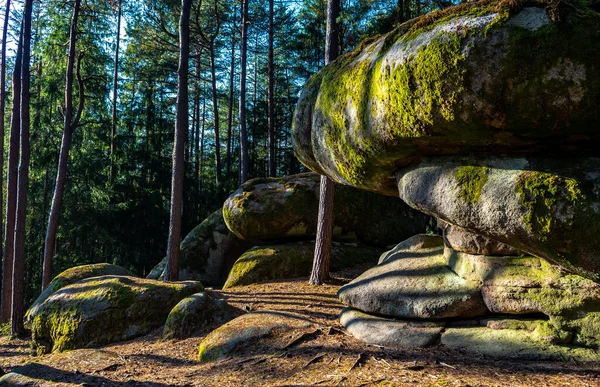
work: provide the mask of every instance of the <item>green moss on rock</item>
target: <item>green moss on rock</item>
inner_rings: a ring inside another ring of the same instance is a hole
[[[43,353],[95,346],[129,339],[146,333],[164,323],[170,309],[180,300],[203,289],[202,283],[190,281],[170,283],[124,276],[103,276],[86,279],[65,287],[47,298],[31,316],[32,346],[39,353]]]
[[[62,272],[54,278],[35,301],[26,313],[25,318],[26,325],[31,324],[31,316],[37,313],[38,309],[47,298],[64,287],[75,283],[87,278],[110,275],[135,276],[132,272],[119,266],[106,263],[98,263],[73,267]]]
[[[275,279],[285,279],[308,276],[311,272],[315,246],[314,242],[298,242],[272,246],[260,246],[250,249],[237,260],[232,269],[223,288],[228,288],[262,282]],[[330,268],[333,272],[362,263],[371,262],[375,264],[382,251],[376,249],[365,247],[351,246],[333,243]]]
[[[519,177],[516,187],[516,191],[520,196],[522,204],[528,208],[528,212],[523,219],[530,231],[534,232],[540,241],[547,241],[551,234],[556,231],[559,216],[571,215],[571,219],[567,220],[561,219],[559,227],[572,226],[573,222],[573,213],[569,214],[563,214],[557,205],[564,206],[576,206],[581,202],[587,200],[579,186],[579,182],[576,179],[564,177],[542,172],[528,171],[522,173]]]
[[[223,215],[229,229],[238,237],[247,240],[263,240],[304,239],[313,238],[316,234],[317,224],[319,185],[320,177],[312,172],[278,178],[251,180],[244,184],[224,202]],[[396,197],[387,197],[341,185],[336,185],[335,190],[334,223],[334,239],[340,241],[357,240],[365,245],[386,246],[418,233],[424,232],[429,218],[421,213],[412,209]]]
[[[476,204],[480,199],[483,186],[487,183],[488,179],[489,168],[477,166],[463,166],[458,169],[455,175],[460,187],[460,197],[466,202],[470,204]]]
[[[600,74],[597,70],[596,59],[600,46],[588,42],[600,42],[600,32],[597,28],[600,17],[586,0],[493,1],[468,2],[406,23],[389,34],[374,39],[332,62],[310,81],[310,92],[304,95],[294,122],[294,143],[299,159],[311,169],[327,174],[336,181],[387,194],[394,193],[394,172],[417,157],[453,154],[528,153],[546,145],[559,149],[556,144],[574,134],[589,136],[597,144],[600,139],[594,128],[599,109],[597,103],[600,87]],[[593,152],[592,142],[583,140],[571,148],[575,153],[581,148]]]

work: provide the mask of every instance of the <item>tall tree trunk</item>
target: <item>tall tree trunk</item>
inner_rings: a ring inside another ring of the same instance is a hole
[[[69,154],[71,145],[72,134],[78,123],[83,105],[83,86],[80,81],[79,90],[80,99],[78,111],[74,115],[73,108],[73,93],[75,58],[76,51],[77,29],[81,0],[75,0],[70,29],[69,50],[66,74],[64,122],[61,146],[55,186],[48,222],[44,251],[44,258],[42,282],[42,289],[46,288],[52,279],[53,260],[54,246],[58,229],[61,210],[67,174]],[[79,61],[77,70],[78,78],[80,78]]]
[[[19,152],[20,118],[21,82],[22,52],[22,47],[23,31],[21,27],[12,80],[12,105],[8,160],[7,171],[7,186],[6,209],[4,236],[4,252],[2,287],[2,297],[0,309],[0,322],[4,323],[10,320],[12,297],[12,283],[14,248],[14,238],[17,196],[17,183]]]
[[[190,12],[192,0],[182,0],[179,26],[180,42],[180,53],[178,75],[178,86],[173,154],[171,197],[170,219],[167,258],[164,281],[177,281],[179,277],[179,257],[180,249],[182,208],[185,134],[188,128],[188,84],[189,38],[189,26]]]
[[[214,124],[215,156],[216,182],[217,195],[221,196],[221,186],[222,182],[221,173],[221,159],[220,132],[218,102],[218,95],[215,62],[215,58],[214,41],[209,44],[210,65],[211,71],[212,95],[213,114]]]
[[[329,265],[331,253],[331,245],[333,226],[334,184],[327,176],[321,176],[320,185],[320,196],[317,232],[313,267],[309,282],[313,285],[321,285],[329,276]],[[340,0],[328,0],[325,62],[327,64],[334,60],[339,54],[338,30],[337,19],[339,12],[339,5]]]
[[[31,32],[33,0],[25,0],[23,15],[23,45],[21,73],[20,144],[20,159],[18,175],[17,198],[14,241],[13,278],[12,283],[11,336],[20,336],[24,333],[23,319],[25,310],[24,305],[24,285],[25,275],[24,271],[25,261],[25,235],[27,208],[27,193],[29,182],[29,171],[30,149],[29,145],[30,127],[30,59]]]
[[[269,177],[276,177],[275,139],[275,120],[274,111],[275,107],[274,92],[274,24],[274,0],[269,0],[269,29],[268,33],[269,37],[268,48],[268,130],[269,152]]]
[[[10,6],[11,0],[6,0],[6,7],[4,19],[4,23],[2,33],[1,61],[0,68],[0,146],[0,173],[3,173],[4,169],[4,149],[5,127],[5,107],[6,97],[5,93],[6,75],[6,52],[7,34],[9,25],[10,11]],[[3,179],[0,179],[0,230],[4,228],[2,226],[3,218],[2,220],[3,206]],[[2,251],[2,241],[0,238],[0,251]]]
[[[233,18],[232,34],[231,35],[231,57],[230,61],[229,94],[228,114],[227,135],[226,162],[226,175],[229,180],[231,173],[231,152],[232,134],[233,114],[234,92],[235,64],[235,37],[236,31],[235,18]]]
[[[242,0],[241,36],[240,63],[240,87],[239,108],[240,142],[240,183],[243,183],[247,181],[249,177],[249,163],[248,142],[246,124],[246,80],[247,74],[246,70],[247,58],[247,41],[248,19],[248,0]]]
[[[116,36],[115,59],[113,81],[112,117],[111,128],[110,162],[110,180],[111,186],[114,181],[115,175],[115,164],[116,138],[117,116],[117,96],[118,80],[119,58],[120,35],[122,12],[122,0],[118,0],[117,32]]]

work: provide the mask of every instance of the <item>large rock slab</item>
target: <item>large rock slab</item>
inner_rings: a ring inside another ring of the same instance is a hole
[[[349,308],[345,308],[340,315],[340,321],[342,325],[351,334],[355,337],[369,344],[390,347],[420,348],[432,345],[438,342],[445,324],[442,322],[420,321],[416,320],[403,320],[389,319],[371,315]]]
[[[207,362],[219,360],[236,354],[242,351],[249,346],[258,341],[262,341],[277,332],[285,332],[294,329],[306,328],[310,326],[309,320],[297,315],[289,313],[270,311],[264,311],[247,314],[239,317],[218,328],[209,334],[201,343],[199,347],[198,358],[201,362]]]
[[[340,289],[337,295],[343,303],[353,308],[369,313],[398,318],[436,319],[458,317],[470,317],[484,315],[487,310],[481,298],[478,282],[463,279],[453,272],[446,264],[442,237],[429,237],[429,239],[437,238],[437,247],[413,248],[404,243],[405,248],[395,248],[393,254],[388,254],[380,263]],[[422,244],[422,237],[417,241]]]
[[[163,340],[178,339],[182,339],[190,337],[197,331],[210,326],[223,324],[235,317],[238,312],[234,308],[229,306],[224,300],[216,300],[205,292],[201,292],[192,295],[180,301],[171,311],[168,316],[163,329]]]
[[[400,197],[412,207],[441,219],[446,222],[506,244],[532,255],[547,259],[570,270],[591,278],[600,278],[600,221],[600,158],[566,159],[524,158],[458,158],[451,157],[424,160],[419,165],[400,171],[398,187]]]
[[[566,361],[588,361],[595,362],[600,361],[600,353],[592,349],[553,344],[537,339],[534,333],[519,329],[492,329],[485,327],[470,327],[468,328],[448,328],[441,337],[442,345],[452,348],[485,355],[497,358],[519,360],[543,360]]]
[[[237,236],[242,239],[277,240],[295,238],[310,238],[316,235],[319,200],[319,175],[312,173],[306,173],[278,178],[254,179],[245,183],[224,202],[223,214],[228,227]],[[358,241],[364,244],[384,247],[418,233],[424,232],[430,217],[414,210],[395,197],[388,197],[336,184],[335,191],[334,220],[334,239],[340,241]]]
[[[35,301],[25,314],[25,323],[28,327],[31,322],[31,316],[37,314],[38,310],[42,304],[48,297],[64,287],[75,283],[87,278],[108,275],[135,276],[132,272],[119,266],[106,263],[98,263],[73,267],[62,272],[54,278]]]
[[[208,286],[222,286],[233,264],[248,248],[252,247],[252,243],[240,239],[230,232],[224,220],[222,210],[220,209],[212,214],[186,236],[180,245],[180,263],[179,279],[184,280],[194,280],[199,281]],[[166,264],[166,257],[150,273],[146,278],[153,279],[159,279],[163,277]]]
[[[225,289],[235,286],[246,285],[276,279],[287,279],[311,275],[315,248],[315,242],[297,242],[280,245],[266,246],[257,246],[245,252],[235,263],[223,287]],[[331,252],[330,269],[335,271],[362,263],[376,263],[382,250],[373,248],[333,243]]]
[[[30,315],[33,347],[39,353],[89,347],[130,339],[142,335],[163,324],[170,310],[182,299],[203,289],[201,282],[189,281],[173,283],[123,276],[104,276],[85,279],[65,287],[51,295]]]
[[[341,183],[390,194],[394,191],[394,176],[399,166],[406,166],[418,157],[458,154],[523,154],[542,151],[551,154],[595,152],[599,143],[600,89],[600,69],[596,63],[600,48],[600,14],[592,9],[592,1],[566,2],[545,0],[535,3],[541,7],[525,7],[519,2],[473,1],[405,23],[389,34],[366,41],[351,53],[343,55],[309,80],[305,86],[298,102],[293,125],[293,141],[297,156],[306,166]]]

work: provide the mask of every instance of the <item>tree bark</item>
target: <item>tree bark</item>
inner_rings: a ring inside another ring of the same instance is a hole
[[[17,196],[17,185],[19,150],[20,118],[21,82],[22,50],[22,46],[23,32],[21,27],[12,80],[12,105],[8,160],[7,171],[7,186],[6,209],[4,236],[4,252],[2,287],[2,297],[0,309],[0,322],[4,323],[10,320],[12,297],[12,282],[14,247],[14,238]]]
[[[218,195],[220,196],[222,179],[221,176],[221,156],[219,116],[218,103],[218,95],[215,62],[214,40],[209,44],[210,64],[211,72],[212,94],[213,115],[214,123],[215,156],[216,182],[216,187]]]
[[[167,258],[164,281],[177,281],[179,277],[179,262],[183,189],[183,182],[185,142],[185,134],[188,128],[188,96],[189,42],[189,23],[192,0],[182,0],[179,26],[180,42],[180,53],[178,73],[178,87],[176,113],[175,136],[173,150],[172,180],[170,218]]]
[[[240,87],[239,108],[240,142],[240,183],[243,183],[247,181],[249,177],[249,157],[248,142],[246,124],[246,80],[247,74],[246,70],[247,58],[247,40],[248,18],[248,0],[242,0],[241,36],[240,63]]]
[[[269,177],[276,177],[275,141],[275,123],[274,110],[275,106],[274,95],[274,22],[274,0],[269,0],[269,29],[268,33],[269,37],[268,48],[268,130],[269,152]]]
[[[117,116],[117,96],[118,80],[119,58],[120,35],[122,12],[122,0],[118,0],[117,32],[116,35],[115,60],[113,82],[112,116],[111,129],[110,159],[110,184],[113,184],[115,176],[115,165],[116,138]]]
[[[4,171],[4,149],[5,127],[5,107],[6,97],[5,93],[6,75],[6,52],[7,34],[9,25],[10,11],[10,0],[6,0],[6,6],[2,36],[1,58],[0,71],[0,144],[3,146],[0,146],[0,172]],[[3,219],[2,220],[3,207],[3,179],[0,179],[0,229],[3,229],[2,225]],[[0,238],[0,251],[2,251],[2,241]]]
[[[20,161],[18,175],[17,198],[14,243],[13,276],[12,285],[11,336],[22,336],[24,332],[23,318],[25,310],[24,305],[24,285],[25,275],[24,271],[25,261],[25,235],[27,208],[27,192],[29,184],[29,172],[30,150],[29,144],[30,128],[30,60],[31,32],[33,0],[25,0],[23,15],[23,47],[21,73],[20,144]]]
[[[71,22],[69,45],[69,50],[66,73],[65,100],[64,121],[62,138],[54,192],[51,205],[45,241],[43,270],[42,281],[42,290],[46,288],[52,279],[54,248],[59,222],[67,175],[69,154],[73,132],[78,124],[83,107],[83,101],[84,95],[82,82],[79,83],[79,105],[76,115],[73,111],[73,95],[74,74],[77,34],[77,26],[79,15],[81,0],[75,0]],[[77,65],[77,72],[78,80],[80,80],[80,59]]]
[[[233,18],[232,34],[231,35],[231,52],[230,67],[229,90],[228,118],[227,131],[226,161],[226,174],[228,180],[231,173],[231,156],[232,134],[233,114],[234,92],[235,64],[235,33],[236,31],[235,18]]]
[[[313,267],[309,281],[311,285],[321,285],[329,276],[329,265],[331,253],[331,245],[333,226],[334,184],[327,176],[321,176],[320,187],[320,196],[317,231],[314,260]],[[325,64],[331,63],[339,54],[338,30],[337,19],[339,12],[339,0],[328,0],[327,15],[326,50],[325,51]]]

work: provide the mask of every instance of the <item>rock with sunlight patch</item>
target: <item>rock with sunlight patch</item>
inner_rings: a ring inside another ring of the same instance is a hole
[[[478,282],[463,279],[451,270],[446,263],[442,238],[437,236],[419,236],[413,239],[429,239],[432,246],[422,247],[417,244],[405,243],[381,260],[379,264],[344,286],[338,291],[338,296],[343,303],[355,309],[374,314],[403,319],[435,319],[459,317],[468,318],[485,314],[487,310],[481,296]]]
[[[225,300],[216,300],[205,292],[201,292],[192,295],[182,300],[172,309],[167,318],[163,331],[163,340],[178,339],[183,339],[192,336],[194,333],[210,327],[221,325],[234,318],[238,312],[235,308],[229,306]]]
[[[312,238],[316,235],[319,200],[319,175],[312,173],[305,173],[278,178],[253,179],[245,183],[225,201],[223,209],[224,218],[230,230],[240,238],[250,240],[283,240]],[[336,184],[334,214],[334,239],[338,241],[357,241],[363,244],[384,247],[397,242],[417,233],[424,232],[430,218],[419,212],[412,209],[396,198],[383,196]]]
[[[285,312],[266,311],[246,314],[239,317],[216,329],[203,339],[198,349],[198,359],[202,362],[216,361],[243,353],[251,349],[255,351],[273,337],[280,333],[308,328],[311,324],[309,319],[299,315]],[[266,351],[273,351],[273,347],[266,347]]]
[[[328,175],[337,182],[392,195],[395,191],[396,170],[423,156],[466,154],[526,154],[543,152],[554,155],[594,153],[600,143],[599,119],[600,113],[600,69],[597,64],[600,47],[600,14],[593,9],[591,1],[542,0],[530,3],[485,0],[466,3],[404,23],[388,34],[367,40],[353,51],[340,57],[311,78],[305,85],[296,108],[293,129],[294,148],[299,159],[312,170]]]
[[[135,276],[132,272],[122,267],[105,263],[98,263],[73,267],[64,271],[55,277],[46,288],[34,302],[26,313],[25,318],[26,325],[31,325],[32,316],[37,314],[40,307],[48,297],[66,286],[73,284],[87,278],[109,275],[130,276]]]
[[[130,339],[147,333],[151,330],[163,325],[171,309],[182,299],[203,289],[201,282],[189,281],[171,283],[125,276],[102,276],[85,279],[67,286],[49,296],[30,316],[33,348],[40,353],[98,346],[114,342]]]
[[[569,270],[591,278],[600,278],[600,175],[600,158],[577,158],[568,160],[547,158],[446,157],[426,159],[414,166],[399,172],[398,189],[400,197],[411,206],[461,228],[505,244],[529,254],[544,258]]]
[[[314,258],[315,242],[297,242],[287,244],[255,247],[245,252],[235,263],[223,288],[226,289],[231,287],[252,284],[277,279],[287,279],[306,276],[310,275]],[[382,250],[369,247],[333,243],[331,255],[330,270],[335,271],[363,263],[375,263],[380,255]]]

